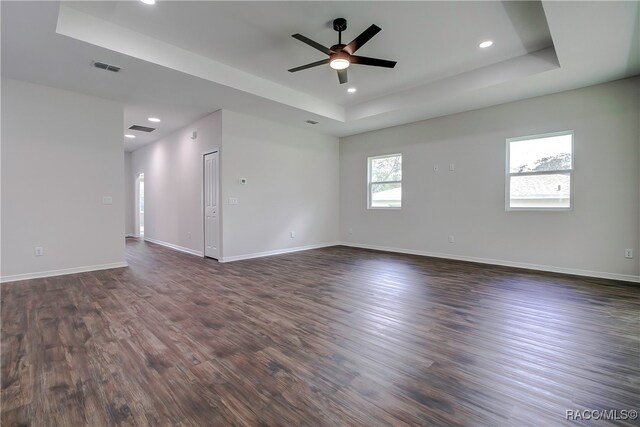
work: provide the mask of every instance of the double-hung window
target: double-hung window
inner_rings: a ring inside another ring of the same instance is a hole
[[[397,209],[401,208],[402,193],[402,154],[393,154],[368,158],[368,208],[373,209]]]
[[[507,139],[506,210],[572,210],[573,146],[573,131],[555,133]]]

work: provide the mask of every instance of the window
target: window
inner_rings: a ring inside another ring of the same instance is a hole
[[[368,208],[393,209],[397,209],[401,208],[402,165],[402,154],[388,155],[368,158]]]
[[[507,140],[506,210],[568,210],[572,208],[573,143],[573,131],[506,139]]]

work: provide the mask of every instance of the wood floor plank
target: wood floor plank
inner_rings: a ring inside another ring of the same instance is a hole
[[[640,409],[640,291],[636,284],[341,247],[222,264],[134,239],[126,240],[129,267],[12,283],[1,286],[1,421],[3,426],[137,426],[282,425],[331,426],[472,425],[476,426],[637,425],[638,420],[570,421],[565,418],[566,410]]]

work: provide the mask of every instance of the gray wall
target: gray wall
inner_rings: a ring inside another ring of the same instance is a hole
[[[632,279],[638,277],[639,217],[639,116],[640,80],[636,78],[531,99],[352,136],[340,140],[341,239],[348,244],[397,250],[439,256],[586,274]],[[505,138],[513,137],[574,129],[574,210],[567,212],[505,212]],[[398,152],[403,154],[403,208],[398,211],[366,210],[367,157]],[[634,248],[634,259],[624,259],[624,248]],[[455,235],[455,243],[448,243],[448,235]],[[448,171],[450,162],[455,164],[455,172]],[[439,164],[439,171],[434,173],[433,164]]]
[[[3,281],[21,278],[111,267],[124,265],[124,183],[122,131],[123,125],[123,107],[118,103],[76,93],[9,79],[2,79],[2,169],[1,173],[2,197],[1,235],[2,256],[1,275]],[[34,250],[36,246],[44,247],[44,256],[35,257]],[[102,203],[103,196],[111,196],[114,202],[109,206]]]

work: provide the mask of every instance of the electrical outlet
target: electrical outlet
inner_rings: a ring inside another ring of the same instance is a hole
[[[191,237],[191,232],[186,233],[189,235],[187,236],[189,240],[190,240],[192,236]]]
[[[433,166],[433,170],[434,172],[438,172],[439,170],[439,166],[438,164],[434,164]]]
[[[229,204],[232,205],[238,205],[239,203],[239,199],[236,197],[229,197]]]
[[[44,251],[43,247],[35,247],[35,256],[42,256],[44,255]]]
[[[449,235],[448,239],[449,243],[454,243],[455,241],[455,239],[453,235]]]
[[[295,231],[291,231],[290,234],[290,238],[295,238]]]
[[[455,165],[452,163],[450,163],[449,166],[449,171],[454,171],[455,169]]]
[[[348,231],[348,232],[351,236],[353,233],[353,228],[349,228]]]
[[[627,248],[624,253],[624,257],[628,259],[632,259],[633,257],[633,249]]]

